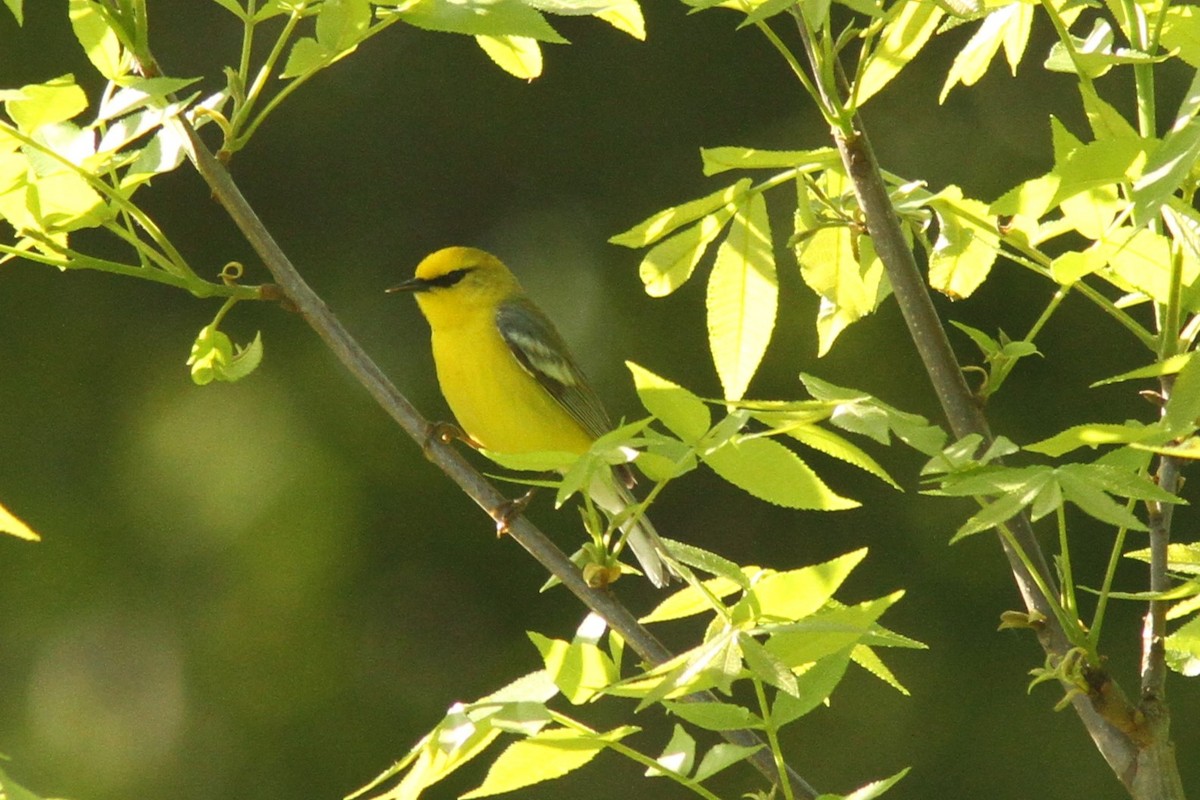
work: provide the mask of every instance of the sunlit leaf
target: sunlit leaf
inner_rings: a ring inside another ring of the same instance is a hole
[[[698,702],[664,701],[663,705],[669,712],[694,725],[704,729],[718,731],[742,729],[756,729],[764,727],[762,719],[742,706],[723,702]]]
[[[719,210],[738,202],[752,184],[749,178],[743,178],[736,183],[718,190],[709,195],[658,212],[629,229],[610,238],[610,243],[632,248],[639,248],[653,243],[674,231]]]
[[[115,80],[125,75],[129,70],[129,62],[125,59],[117,32],[112,28],[107,14],[100,3],[95,0],[69,0],[68,11],[74,33],[88,58],[103,77],[109,80]]]
[[[836,494],[821,480],[819,476],[788,448],[770,439],[744,438],[729,443],[703,456],[703,460],[721,477],[758,498],[780,506],[818,510],[842,510],[857,507],[859,503]]]
[[[748,196],[734,217],[725,240],[720,245],[708,286],[706,306],[710,349],[727,400],[737,400],[743,396],[764,354],[774,329],[778,294],[778,286],[766,203],[760,193]]]
[[[394,11],[404,22],[422,29],[460,34],[498,36],[523,36],[546,42],[565,43],[565,39],[555,31],[536,9],[520,0],[457,0],[451,3],[440,0],[411,0]]]
[[[916,56],[931,38],[944,15],[944,11],[934,4],[920,0],[909,0],[890,6],[884,27],[855,88],[854,95],[860,106],[885,86]]]
[[[480,35],[475,37],[477,43],[492,60],[505,71],[516,77],[527,80],[531,80],[541,75],[543,66],[541,50],[537,41],[529,37],[509,36],[488,36]]]
[[[696,745],[695,741],[682,726],[675,724],[671,737],[663,751],[655,760],[661,768],[649,767],[644,774],[648,777],[658,777],[664,775],[664,770],[685,776],[691,773],[694,762]]]
[[[559,777],[585,765],[610,744],[637,731],[635,727],[625,726],[602,734],[588,733],[568,728],[554,728],[541,731],[537,735],[516,741],[501,752],[489,769],[484,781],[475,789],[462,795],[462,799],[484,797],[511,791]]]
[[[706,404],[695,395],[678,385],[659,376],[632,362],[625,362],[632,374],[637,393],[644,407],[657,418],[673,433],[685,442],[696,442],[708,431],[711,421],[711,416]]]
[[[7,534],[30,541],[40,541],[41,537],[30,527],[1,504],[0,505],[0,533]]]

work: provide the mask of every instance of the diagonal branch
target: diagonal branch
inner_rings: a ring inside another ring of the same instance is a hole
[[[329,309],[322,299],[308,286],[240,192],[226,168],[203,143],[190,124],[180,118],[179,123],[189,143],[189,157],[219,203],[225,209],[271,273],[284,296],[382,408],[405,432],[423,447],[426,456],[497,522],[507,522],[509,535],[590,609],[605,619],[610,628],[618,632],[639,656],[653,665],[672,659],[673,654],[610,593],[590,587],[570,559],[537,528],[523,517],[510,520],[505,516],[508,499],[467,462],[458,451],[435,435],[435,429],[396,388]],[[728,742],[760,749],[748,759],[769,781],[778,782],[779,776],[769,750],[759,735],[746,729],[723,732]],[[788,765],[788,779],[798,798],[813,800],[820,794]],[[716,701],[716,696],[706,693],[688,698],[699,701]]]

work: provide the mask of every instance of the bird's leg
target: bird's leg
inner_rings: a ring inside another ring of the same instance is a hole
[[[538,488],[536,486],[531,488],[521,496],[503,503],[493,510],[492,515],[496,523],[496,531],[497,537],[502,537],[507,533],[512,522],[521,516],[533,498]]]
[[[482,445],[454,423],[441,421],[428,423],[423,448],[427,457],[434,441],[444,444],[448,444],[456,440],[462,441],[474,449],[481,449]]]

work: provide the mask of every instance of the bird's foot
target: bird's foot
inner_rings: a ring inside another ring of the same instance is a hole
[[[537,487],[532,487],[524,494],[517,498],[508,501],[500,505],[493,511],[492,515],[496,523],[496,536],[501,537],[506,535],[512,522],[522,515],[536,493]]]
[[[481,445],[461,428],[452,422],[429,422],[423,446],[424,451],[428,454],[434,442],[448,444],[456,440],[461,441],[476,449],[481,449]]]

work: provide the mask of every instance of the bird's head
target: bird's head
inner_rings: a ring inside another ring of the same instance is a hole
[[[473,247],[446,247],[425,257],[416,268],[414,277],[388,289],[387,292],[413,292],[427,318],[434,324],[441,318],[453,318],[481,309],[493,309],[503,301],[522,292],[517,279],[499,259],[487,252]]]

